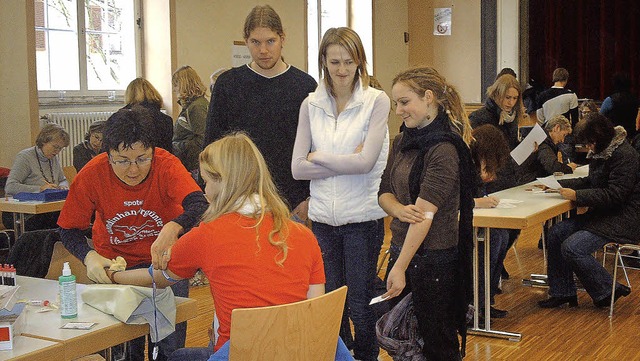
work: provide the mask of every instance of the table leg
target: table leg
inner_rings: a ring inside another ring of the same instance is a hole
[[[484,305],[484,319],[485,323],[482,329],[479,324],[479,316],[478,301],[479,297],[478,293],[479,289],[478,274],[478,252],[477,227],[474,227],[474,248],[473,267],[474,305],[475,309],[473,323],[473,327],[468,330],[468,334],[506,339],[517,342],[521,340],[521,334],[504,331],[492,330],[490,324],[490,242],[490,228],[484,228],[485,239],[484,240],[484,294],[483,296],[485,300]]]

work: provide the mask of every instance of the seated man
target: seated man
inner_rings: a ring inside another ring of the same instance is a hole
[[[572,132],[571,124],[567,118],[562,115],[556,115],[545,123],[544,128],[547,138],[538,146],[538,150],[523,163],[520,170],[521,174],[519,184],[524,184],[535,180],[539,177],[545,177],[553,174],[556,172],[561,172],[565,174],[572,174],[578,164],[571,162],[563,163],[558,160],[558,145],[563,142],[566,136]]]
[[[93,158],[75,178],[58,221],[62,242],[69,251],[86,264],[88,277],[98,283],[112,283],[104,269],[112,264],[112,259],[121,256],[127,261],[127,268],[149,267],[152,260],[151,252],[163,253],[177,240],[179,235],[192,227],[198,222],[208,205],[203,193],[178,158],[163,149],[153,147],[153,118],[144,108],[134,107],[130,110],[121,110],[110,117],[105,125],[103,143],[106,151]],[[185,345],[186,322],[176,326],[176,332],[162,341],[158,360],[165,360],[172,351]],[[133,360],[144,360],[144,337],[132,341],[131,351]],[[173,289],[176,296],[188,297],[188,280],[174,285]],[[95,249],[91,249],[83,235],[83,230],[89,228],[95,212],[95,221],[92,228],[93,242]]]

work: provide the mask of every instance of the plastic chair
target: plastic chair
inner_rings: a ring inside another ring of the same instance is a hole
[[[614,308],[617,273],[618,268],[622,268],[627,286],[631,287],[627,272],[628,267],[630,269],[640,270],[640,268],[636,268],[624,264],[624,258],[632,258],[639,259],[640,257],[626,255],[622,253],[625,251],[640,251],[640,245],[617,243],[608,243],[603,248],[603,266],[605,266],[606,256],[613,254],[615,258],[614,259],[613,277],[610,308],[609,317],[612,317]]]
[[[298,302],[282,305],[265,307],[236,309],[232,311],[230,341],[230,351],[229,360],[234,361],[263,360],[334,360],[343,310],[348,287],[344,286],[333,291],[318,297]]]

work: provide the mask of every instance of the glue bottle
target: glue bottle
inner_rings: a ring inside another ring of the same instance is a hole
[[[59,278],[60,309],[61,313],[61,317],[65,319],[77,317],[77,307],[76,284],[76,276],[71,274],[69,263],[65,262],[63,267],[62,274]]]

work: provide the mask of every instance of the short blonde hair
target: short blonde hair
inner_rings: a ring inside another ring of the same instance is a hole
[[[338,28],[331,28],[326,31],[319,46],[318,65],[324,78],[324,81],[331,94],[335,96],[333,87],[333,83],[326,64],[326,56],[327,50],[330,45],[337,45],[341,46],[348,52],[352,59],[357,65],[356,76],[353,81],[352,90],[359,78],[362,82],[363,89],[369,87],[369,76],[366,69],[367,63],[366,56],[362,42],[358,34],[348,27],[340,27]]]
[[[246,134],[240,132],[228,135],[208,145],[199,155],[200,166],[201,172],[210,178],[220,182],[220,193],[211,202],[209,207],[202,218],[203,222],[209,222],[225,214],[236,212],[246,202],[254,203],[253,196],[257,194],[260,204],[254,204],[258,210],[253,216],[256,220],[255,227],[259,229],[266,214],[271,212],[273,219],[274,225],[269,234],[269,242],[274,246],[280,249],[281,258],[276,260],[277,265],[282,266],[287,257],[288,251],[287,239],[289,232],[288,226],[290,215],[289,209],[278,193],[265,160],[255,144]]]
[[[58,139],[62,140],[65,144],[65,147],[69,145],[70,141],[70,137],[68,133],[61,125],[54,123],[47,123],[41,130],[38,135],[36,139],[36,144],[40,149],[45,144]]]
[[[172,76],[172,86],[177,89],[177,94],[178,100],[183,100],[194,99],[206,95],[206,88],[198,74],[192,67],[186,65],[177,69]]]
[[[547,121],[545,125],[544,124],[544,129],[548,132],[552,130],[558,125],[560,126],[560,130],[571,130],[572,128],[570,121],[564,116],[562,115],[556,115]]]
[[[163,104],[163,100],[161,95],[149,81],[143,78],[139,77],[130,82],[125,91],[125,95],[124,96],[126,104],[131,105],[139,104],[143,102],[147,102],[156,105],[162,109]]]

